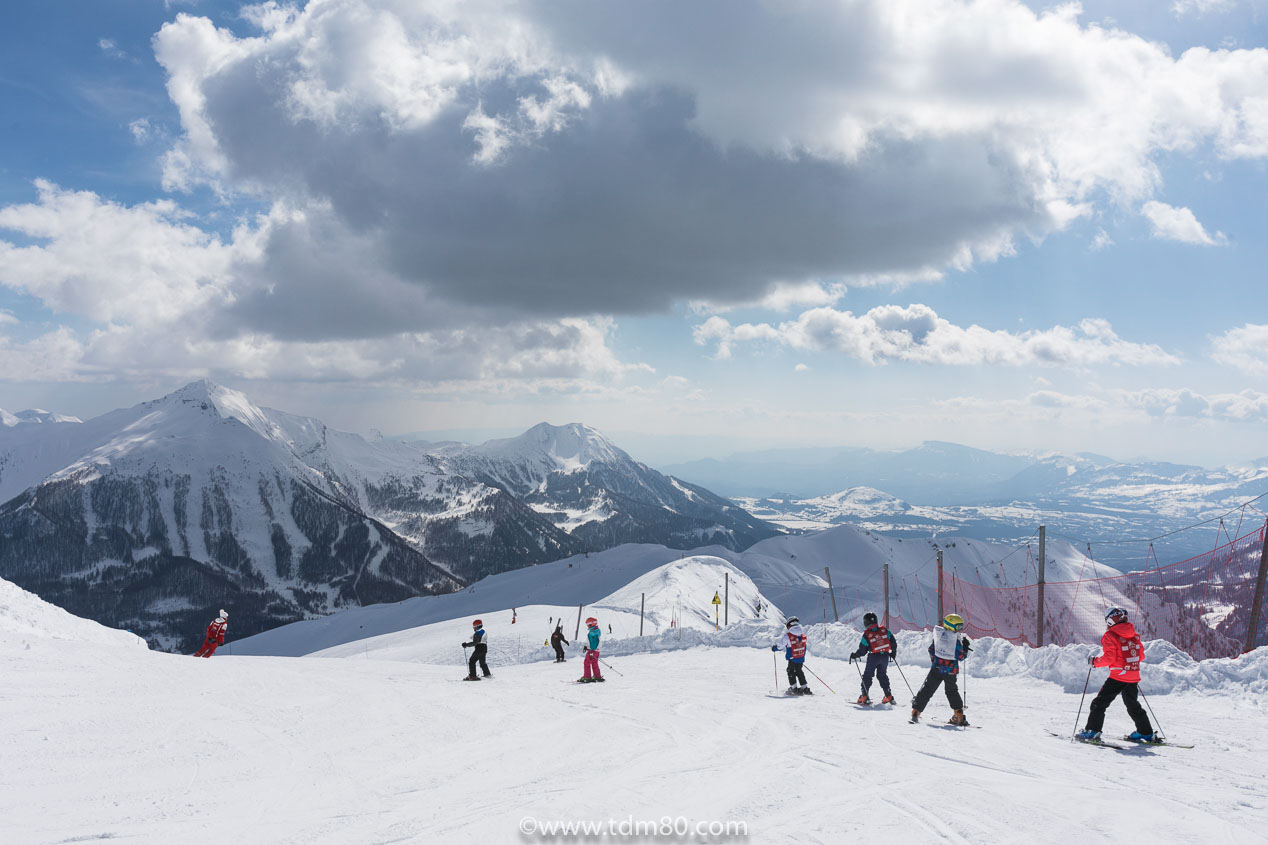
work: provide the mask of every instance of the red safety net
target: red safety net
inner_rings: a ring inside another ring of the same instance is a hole
[[[1165,566],[1158,565],[1151,546],[1147,558],[1154,567],[1117,576],[1045,583],[1043,644],[1099,643],[1105,630],[1104,613],[1110,606],[1124,607],[1142,640],[1166,639],[1199,660],[1220,657],[1234,657],[1244,651],[1264,542],[1263,527],[1198,556]],[[981,573],[974,572],[976,582],[963,579],[956,571],[943,571],[943,613],[959,613],[966,621],[966,632],[972,637],[997,637],[1020,644],[1037,645],[1038,585],[988,587],[980,583]],[[912,587],[905,581],[891,588],[890,627],[895,630],[926,629],[937,622],[936,586]],[[1268,645],[1267,596],[1261,602],[1256,645]],[[1028,566],[1030,579],[1038,575]],[[928,579],[937,582],[936,573]]]

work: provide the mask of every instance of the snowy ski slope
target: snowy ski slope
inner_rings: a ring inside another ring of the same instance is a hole
[[[858,633],[841,626],[814,626],[808,663],[837,694],[815,681],[815,698],[772,697],[781,660],[760,647],[713,647],[706,632],[686,628],[696,647],[614,657],[606,685],[572,685],[580,662],[494,665],[494,681],[461,684],[460,653],[447,666],[384,658],[373,652],[338,659],[220,656],[206,660],[147,651],[123,635],[41,608],[40,600],[15,588],[0,592],[0,619],[25,618],[26,624],[0,626],[0,750],[0,842],[24,844],[112,840],[145,843],[305,843],[570,841],[521,836],[521,829],[560,822],[655,821],[746,825],[747,839],[686,837],[676,841],[821,842],[1262,842],[1268,826],[1268,774],[1264,769],[1268,649],[1188,676],[1186,692],[1148,694],[1162,727],[1197,748],[1096,749],[1050,737],[1071,730],[1079,702],[1078,646],[1024,652],[1006,643],[978,642],[965,684],[972,729],[959,731],[936,724],[950,712],[939,697],[927,709],[929,724],[909,725],[903,709],[856,708],[857,677],[849,663],[820,655],[846,650]],[[919,634],[902,637],[906,678],[915,685],[923,674]],[[729,629],[759,644],[776,626],[753,620]],[[1118,704],[1107,720],[1108,733],[1131,729]],[[1183,657],[1150,647],[1179,677]],[[1074,693],[1042,678],[1078,675]],[[901,701],[907,697],[900,675],[890,672]]]

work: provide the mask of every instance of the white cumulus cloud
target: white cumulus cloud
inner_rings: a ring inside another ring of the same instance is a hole
[[[1217,232],[1213,236],[1208,233],[1190,209],[1183,207],[1174,207],[1158,201],[1148,201],[1142,207],[1141,212],[1152,224],[1153,236],[1160,239],[1171,240],[1189,244],[1211,246],[1225,244],[1227,240],[1223,233]]]
[[[1256,375],[1268,374],[1268,325],[1248,323],[1238,328],[1234,328],[1213,339],[1211,356],[1216,362],[1234,367],[1245,372]]]
[[[943,365],[1046,365],[1076,367],[1099,365],[1176,365],[1180,360],[1157,345],[1131,342],[1120,338],[1107,321],[1091,318],[1082,320],[1076,328],[1057,326],[1047,330],[1017,332],[990,330],[977,325],[965,327],[953,325],[925,305],[885,305],[860,314],[828,308],[813,309],[777,326],[764,323],[734,325],[717,315],[696,326],[693,337],[698,345],[716,344],[718,358],[730,358],[736,344],[763,341],[796,349],[831,351],[872,364],[894,361]]]

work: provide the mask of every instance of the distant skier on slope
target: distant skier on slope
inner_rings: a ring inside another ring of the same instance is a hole
[[[227,611],[221,609],[217,618],[210,623],[206,631],[204,643],[193,656],[210,658],[218,646],[224,644],[227,627]]]
[[[939,684],[945,684],[945,694],[954,711],[949,723],[955,725],[968,726],[956,680],[960,662],[972,650],[968,636],[958,636],[965,624],[963,617],[953,613],[945,616],[940,626],[933,629],[933,640],[929,648],[932,666],[913,702],[911,721],[916,722]]]
[[[599,655],[599,647],[601,632],[597,618],[589,617],[586,621],[588,631],[587,635],[588,645],[584,646],[584,675],[578,682],[601,682],[605,681],[600,672]]]
[[[555,662],[566,662],[565,654],[563,646],[570,644],[565,638],[562,629],[562,621],[556,627],[550,638],[550,642],[554,649],[556,654]]]
[[[1151,743],[1157,740],[1147,713],[1138,701],[1140,674],[1140,664],[1146,659],[1143,645],[1128,617],[1127,611],[1120,607],[1111,607],[1106,613],[1107,630],[1101,639],[1102,655],[1089,657],[1089,665],[1096,667],[1109,667],[1109,676],[1090,705],[1085,729],[1076,735],[1077,739],[1094,742],[1100,739],[1106,711],[1115,698],[1120,695],[1136,727],[1135,731],[1126,738],[1138,742]]]
[[[463,644],[463,648],[474,647],[473,652],[468,661],[469,673],[465,680],[472,681],[480,680],[476,673],[477,662],[485,678],[490,677],[491,673],[486,662],[486,656],[488,648],[488,638],[482,627],[482,621],[478,619],[473,621],[473,633],[471,641]]]
[[[892,632],[879,624],[876,613],[868,612],[863,617],[864,630],[857,650],[850,655],[851,663],[867,654],[866,667],[861,680],[861,694],[856,702],[861,705],[866,705],[871,703],[868,693],[874,676],[878,679],[884,694],[882,704],[893,704],[894,700],[890,687],[887,671],[888,660],[897,658],[897,644]]]
[[[807,642],[806,634],[800,625],[798,617],[792,615],[786,622],[786,630],[777,643],[771,646],[773,653],[784,647],[787,664],[786,670],[790,685],[786,693],[790,695],[812,695],[804,674],[804,665]]]

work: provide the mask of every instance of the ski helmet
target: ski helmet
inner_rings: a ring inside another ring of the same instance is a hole
[[[598,624],[598,620],[594,617],[589,617],[585,620],[588,627],[596,627]]]
[[[942,623],[943,627],[949,630],[957,632],[963,629],[965,625],[964,619],[958,614],[952,613],[945,616]]]
[[[221,609],[219,613],[220,618],[223,619],[227,619],[228,614],[226,610],[222,609]]]
[[[1115,606],[1108,609],[1105,615],[1107,626],[1112,626],[1119,623],[1128,621],[1128,614],[1126,610],[1120,607]]]
[[[872,612],[868,612],[863,617],[863,623],[865,627],[879,624],[878,623],[878,618],[876,614]]]
[[[792,616],[787,619],[786,623],[786,627],[790,627],[799,624],[799,620],[797,616]]]
[[[472,622],[473,628],[478,628],[482,627],[482,620],[477,619]]]

